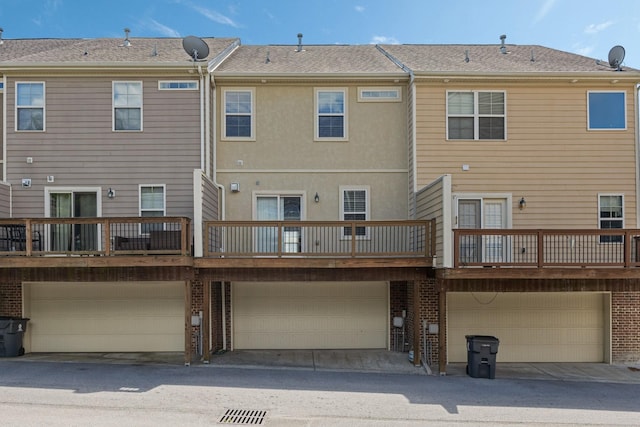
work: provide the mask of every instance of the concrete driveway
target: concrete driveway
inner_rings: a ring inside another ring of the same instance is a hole
[[[337,372],[363,372],[393,374],[428,375],[425,367],[416,367],[409,361],[408,354],[381,350],[242,350],[230,352],[220,352],[212,355],[209,366],[220,368],[265,369],[286,369]],[[496,366],[496,379],[530,379],[564,381],[608,382],[613,383],[640,384],[640,363],[611,365],[602,363],[501,363],[497,361]],[[182,353],[32,353],[16,358],[7,358],[2,360],[39,361],[141,365],[184,365],[184,357]],[[447,366],[446,376],[457,377],[466,376],[466,364],[451,364]],[[203,365],[202,362],[193,361],[192,365]],[[432,375],[438,376],[437,367]]]

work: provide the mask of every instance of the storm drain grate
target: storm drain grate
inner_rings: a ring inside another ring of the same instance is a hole
[[[251,425],[260,425],[264,422],[267,412],[263,410],[254,410],[232,409],[227,409],[225,413],[218,421],[218,423],[228,424]]]

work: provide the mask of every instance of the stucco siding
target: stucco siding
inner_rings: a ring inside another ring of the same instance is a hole
[[[218,181],[226,187],[226,218],[252,220],[252,198],[256,193],[293,191],[305,196],[306,206],[303,210],[303,218],[309,220],[340,220],[340,186],[370,186],[370,220],[408,219],[408,171],[406,149],[406,89],[401,84],[402,102],[358,102],[358,86],[372,87],[370,82],[359,84],[335,82],[328,84],[284,84],[226,83],[218,81],[217,93],[218,123],[223,120],[223,92],[225,88],[249,88],[255,91],[255,141],[228,141],[221,136],[222,126],[216,126],[218,141],[217,159]],[[348,141],[317,141],[314,137],[314,92],[316,88],[345,88],[348,94],[347,111]],[[231,193],[228,187],[232,181],[240,184],[240,193]],[[317,192],[320,199],[318,204],[313,199]]]

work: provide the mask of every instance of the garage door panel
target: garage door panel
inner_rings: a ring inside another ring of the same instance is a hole
[[[31,318],[27,332],[31,352],[152,351],[182,351],[184,347],[184,282],[117,282],[110,283],[25,283],[28,313],[27,317]]]
[[[487,335],[496,336],[500,341],[497,360],[505,362],[560,362],[564,361],[583,362],[602,362],[604,358],[604,304],[605,298],[603,294],[586,293],[448,293],[448,358],[450,362],[466,362],[467,355],[465,335]]]
[[[387,348],[388,295],[388,285],[384,282],[365,282],[349,283],[327,282],[289,282],[285,283],[255,282],[234,283],[233,292],[233,315],[234,349],[299,349],[322,348]]]

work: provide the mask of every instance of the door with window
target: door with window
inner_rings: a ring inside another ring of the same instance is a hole
[[[50,251],[94,251],[99,249],[99,232],[97,224],[55,224],[50,227],[49,233],[50,237]],[[49,192],[49,217],[54,218],[69,218],[98,217],[97,195],[97,191],[67,191],[53,192]]]
[[[460,198],[458,202],[457,210],[458,214],[457,227],[461,229],[502,229],[507,227],[506,214],[506,208],[507,204],[505,199],[466,199]],[[504,261],[508,250],[508,242],[506,236],[481,236],[467,235],[462,237],[460,244],[460,263],[499,262]]]
[[[302,219],[301,214],[301,207],[302,197],[298,195],[261,195],[256,197],[256,219],[260,221],[299,221]],[[278,231],[277,227],[260,227],[256,229],[255,242],[255,252],[277,252],[278,248]],[[287,253],[294,253],[301,252],[302,240],[301,227],[285,227],[282,231],[282,252]]]

